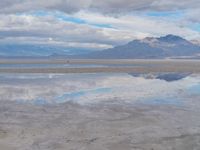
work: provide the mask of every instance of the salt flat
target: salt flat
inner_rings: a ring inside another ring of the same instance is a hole
[[[176,60],[154,61],[133,60],[105,62],[101,60],[98,65],[104,64],[105,66],[73,68],[68,67],[54,68],[39,67],[37,68],[32,67],[7,66],[0,67],[0,149],[5,150],[112,150],[179,150],[198,149],[200,146],[200,121],[199,117],[200,111],[200,91],[199,61]],[[72,60],[65,63],[73,64]],[[116,66],[106,66],[109,63]],[[75,61],[74,63],[80,64],[80,62]],[[89,64],[92,62],[85,62],[84,63]],[[30,62],[34,64],[39,62]],[[5,64],[5,61],[0,64]]]
[[[88,149],[86,150],[149,150],[172,150],[174,149],[179,150],[198,149],[200,145],[199,143],[200,137],[200,131],[199,110],[193,111],[186,108],[167,107],[143,106],[138,107],[123,105],[100,105],[91,107],[78,105],[67,103],[63,105],[51,106],[16,105],[15,104],[1,103],[0,108],[1,112],[0,133],[0,147],[4,150],[55,150]]]
[[[7,67],[0,67],[0,73],[79,73],[112,72],[125,72],[132,73],[130,72],[139,73],[160,72],[180,72],[199,73],[200,71],[200,61],[198,60],[174,60],[170,59],[162,60],[111,60],[103,60],[83,59],[81,60],[75,59],[24,59],[1,59],[0,62],[0,66],[4,64],[30,64],[34,65],[31,68],[27,67],[14,67],[10,68],[9,66]],[[55,68],[48,67],[42,68],[34,67],[35,64],[60,64],[60,65],[64,64],[73,65],[78,63],[79,67],[72,67],[74,66],[66,68],[60,67],[59,66]],[[97,65],[106,65],[108,66],[98,67],[81,67],[81,65],[86,65],[84,64]],[[111,66],[111,65],[115,65],[116,66]]]

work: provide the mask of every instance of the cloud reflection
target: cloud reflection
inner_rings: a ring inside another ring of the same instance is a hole
[[[0,101],[13,101],[33,103],[35,104],[62,103],[72,101],[81,104],[88,104],[111,101],[114,101],[122,103],[132,103],[145,100],[151,103],[160,103],[173,104],[177,102],[172,102],[172,99],[179,97],[186,94],[190,86],[196,83],[200,82],[200,78],[196,76],[192,76],[186,77],[175,82],[168,82],[155,78],[151,79],[147,79],[142,77],[135,77],[129,74],[80,74],[58,75],[39,75],[18,75],[14,76],[12,75],[0,76]],[[166,99],[171,99],[171,101],[166,101]]]

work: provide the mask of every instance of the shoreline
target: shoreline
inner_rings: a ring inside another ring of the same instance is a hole
[[[200,73],[200,60],[90,60],[74,59],[70,60],[58,59],[41,59],[37,60],[37,59],[32,60],[18,59],[20,60],[1,59],[0,62],[0,73],[67,73],[113,73],[152,73],[167,72],[171,73],[172,72],[181,73],[185,72],[186,73]],[[57,68],[53,67],[43,67],[41,68],[33,65],[46,65],[46,64],[53,65],[61,65],[66,64],[70,66],[70,67],[65,68],[61,67],[58,66]],[[81,65],[108,65],[104,67],[100,66],[98,67],[81,67]],[[28,65],[32,65],[31,67],[18,67],[20,66],[9,67],[10,64],[11,65],[19,65],[17,64]],[[80,65],[79,67],[73,67],[73,65]],[[109,65],[117,65],[115,66],[109,66]],[[3,65],[9,65],[4,67],[3,66]],[[119,66],[122,65],[124,66]]]

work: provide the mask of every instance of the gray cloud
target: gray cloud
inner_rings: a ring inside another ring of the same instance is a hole
[[[188,38],[192,39],[198,37],[200,37],[199,33],[188,28],[179,26],[179,23],[175,22],[170,22],[167,20],[159,20],[151,18],[142,17],[130,15],[116,18],[110,16],[106,16],[98,14],[79,12],[81,13],[74,14],[75,19],[80,17],[90,24],[81,24],[73,23],[67,21],[61,20],[55,17],[50,15],[44,16],[34,16],[26,14],[22,15],[0,15],[0,43],[20,43],[24,44],[28,43],[35,44],[49,44],[60,45],[70,47],[80,47],[92,49],[102,49],[109,48],[113,46],[124,44],[136,38],[143,38],[147,36],[158,36],[165,35],[171,33],[179,35]],[[90,25],[91,24],[109,24],[115,28],[100,28]]]
[[[188,21],[192,22],[193,23],[200,23],[200,19],[199,15],[200,13],[200,9],[193,9],[189,11],[188,11],[185,16],[185,20]]]
[[[90,48],[99,48],[103,49],[112,47],[112,45],[126,41],[126,39],[124,40],[123,36],[118,36],[124,34],[123,32],[121,33],[112,29],[105,29],[97,28],[90,26],[86,24],[79,24],[58,20],[57,18],[50,16],[39,17],[28,15],[0,15],[0,33],[1,43],[19,43],[24,42],[22,43],[47,44],[57,44],[65,46],[81,47]]]
[[[195,39],[200,37],[200,33],[191,28],[192,23],[200,23],[199,15],[200,11],[200,5],[199,0],[181,0],[177,1],[171,0],[165,1],[167,0],[47,0],[0,0],[0,43],[15,43],[13,42],[22,43],[33,43],[60,44],[68,46],[94,47],[101,49],[126,43],[136,38],[142,38],[146,36],[159,36],[171,33],[176,34],[191,39]],[[65,14],[69,16],[85,20],[90,24],[84,24],[72,23],[66,20],[60,20],[53,15],[43,16],[35,16],[28,13],[29,12],[39,11],[37,10],[46,10],[51,12],[56,11],[61,11]],[[183,12],[183,17],[176,20],[172,18],[168,17],[163,18],[140,15],[153,11],[174,11]],[[92,24],[98,24],[102,25],[107,24],[112,26],[114,28],[103,28],[92,26]]]
[[[200,5],[199,0],[181,0],[177,1],[171,0],[165,1],[167,0],[112,0],[48,0],[48,2],[45,0],[33,0],[35,1],[29,0],[0,0],[1,5],[0,8],[1,8],[0,12],[3,13],[24,12],[24,11],[45,10],[43,9],[54,10],[63,11],[68,13],[77,12],[77,11],[85,9],[90,10],[95,10],[99,12],[116,13],[120,13],[134,11],[142,11],[146,10],[161,11],[168,11],[175,10],[190,9],[199,8]]]
[[[23,12],[39,10],[54,10],[63,11],[69,13],[78,11],[85,8],[88,8],[91,2],[90,1],[92,0],[48,0],[48,2],[45,0],[34,0],[36,1],[28,0],[2,0],[0,1],[1,5],[1,9],[0,12],[3,13],[10,13]]]

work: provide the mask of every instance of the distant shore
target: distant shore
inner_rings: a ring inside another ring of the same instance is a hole
[[[105,72],[109,73],[113,72],[126,73],[146,73],[169,72],[179,72],[196,73],[200,73],[200,60],[179,60],[171,59],[153,60],[135,59],[131,60],[129,59],[125,60],[121,59],[106,60],[98,59],[0,59],[0,69],[0,73],[101,73]],[[70,67],[66,68],[60,67],[59,69],[59,66],[55,68],[51,67],[40,68],[36,66],[34,67],[37,64],[51,64],[49,65],[58,64],[66,64],[71,65],[78,64],[81,66],[79,67]],[[27,67],[10,67],[8,66],[12,64],[32,64],[33,66],[31,68]],[[84,64],[97,65],[116,65],[113,67],[114,66],[92,67],[86,67],[82,68],[81,65],[86,65]],[[7,67],[2,67],[1,65],[5,65],[6,63]]]

